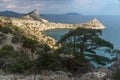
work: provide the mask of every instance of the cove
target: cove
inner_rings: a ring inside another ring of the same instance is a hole
[[[63,35],[69,32],[70,29],[53,29],[49,30],[43,31],[43,34],[47,35],[57,40],[60,40]]]

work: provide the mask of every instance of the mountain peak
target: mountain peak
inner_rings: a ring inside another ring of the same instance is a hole
[[[91,21],[94,22],[98,22],[100,21],[96,19],[98,18],[95,18]]]
[[[72,13],[67,13],[64,15],[83,15],[75,12],[70,12]]]
[[[95,18],[90,22],[89,23],[94,27],[99,28],[103,28],[104,30],[105,27],[100,21]]]
[[[83,23],[83,27],[84,26],[88,28],[95,29],[101,29],[99,30],[105,29],[105,27],[100,21],[95,18],[89,22],[85,23]]]
[[[28,13],[28,15],[34,15],[39,16],[39,11],[36,9]]]
[[[36,20],[40,21],[41,20],[39,12],[37,9],[34,10],[26,14],[21,18],[25,19]]]

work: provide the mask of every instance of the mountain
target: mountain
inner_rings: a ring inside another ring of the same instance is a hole
[[[72,13],[67,13],[63,15],[81,15],[82,17],[83,14],[76,13],[74,12],[70,12]]]
[[[39,11],[37,11],[36,9],[34,10],[29,13],[24,15],[22,18],[27,19],[37,20],[41,20],[39,13]]]
[[[29,19],[41,21],[48,22],[48,21],[53,22],[67,23],[76,24],[87,22],[96,17],[92,16],[90,16],[77,13],[73,12],[64,14],[39,14],[39,11],[35,9],[35,10],[32,11],[26,14],[21,14],[16,12],[10,11],[4,11],[0,12],[0,16],[16,17],[20,17],[25,19]]]
[[[4,16],[11,17],[20,17],[24,15],[24,14],[19,13],[12,11],[0,11],[0,16]]]
[[[35,20],[39,21],[48,22],[47,20],[41,18],[38,10],[36,9],[28,13],[21,17],[21,18],[31,20]]]

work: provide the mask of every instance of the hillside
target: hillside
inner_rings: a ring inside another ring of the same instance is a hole
[[[0,16],[4,16],[11,17],[20,17],[24,15],[26,14],[24,14],[11,11],[1,11],[0,14]]]

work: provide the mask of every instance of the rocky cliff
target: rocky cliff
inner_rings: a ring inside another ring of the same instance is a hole
[[[36,10],[30,11],[32,12],[25,14],[22,18],[21,16],[22,19],[31,20],[41,21],[48,22],[47,20],[41,18],[38,10],[34,9]]]

